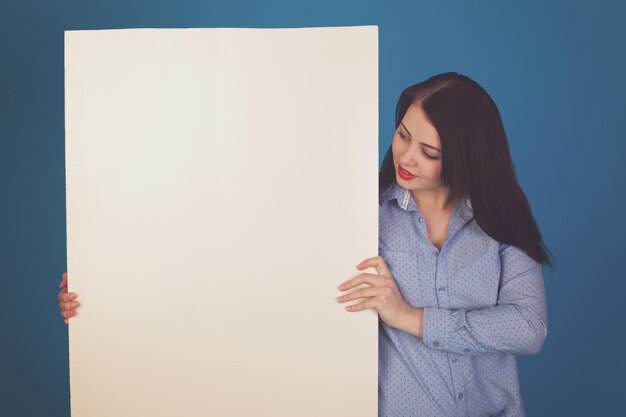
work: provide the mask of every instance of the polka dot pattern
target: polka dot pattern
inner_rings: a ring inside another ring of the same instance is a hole
[[[440,250],[428,240],[425,221],[410,194],[394,181],[382,194],[379,210],[379,255],[384,258],[406,302],[414,307],[424,308],[423,339],[389,326],[379,318],[379,417],[424,416],[526,416],[520,391],[516,355],[531,355],[539,352],[547,335],[547,307],[541,266],[517,247],[500,243],[485,234],[474,219],[470,201],[462,199],[457,205],[447,228],[444,244]]]

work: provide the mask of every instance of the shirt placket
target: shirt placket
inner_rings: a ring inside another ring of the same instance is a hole
[[[451,309],[451,303],[449,295],[447,278],[448,274],[446,258],[446,245],[459,228],[457,223],[460,213],[456,209],[452,219],[453,230],[449,237],[447,235],[441,250],[439,250],[429,241],[426,226],[423,217],[413,202],[410,202],[410,192],[406,190],[401,206],[405,210],[411,209],[415,211],[419,231],[422,235],[422,240],[429,249],[429,255],[433,261],[435,294],[435,303],[438,308],[447,309]],[[464,395],[461,389],[464,385],[465,376],[461,367],[465,362],[460,360],[460,355],[452,352],[447,352],[449,370],[455,397],[459,410],[463,410],[465,406]],[[419,244],[418,247],[425,247]]]

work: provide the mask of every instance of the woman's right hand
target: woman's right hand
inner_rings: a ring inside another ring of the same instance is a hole
[[[68,293],[67,285],[68,279],[67,272],[64,272],[62,276],[62,280],[60,284],[61,289],[58,294],[59,302],[60,312],[64,319],[65,324],[69,324],[69,318],[75,315],[76,313],[75,309],[80,306],[80,302],[76,301],[77,295],[76,293]]]

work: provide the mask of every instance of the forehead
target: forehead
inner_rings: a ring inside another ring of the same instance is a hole
[[[409,132],[413,139],[423,142],[431,146],[440,147],[440,140],[439,135],[436,129],[432,124],[423,110],[417,104],[411,104],[402,120],[402,124]]]

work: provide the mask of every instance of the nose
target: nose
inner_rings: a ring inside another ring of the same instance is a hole
[[[414,168],[416,167],[417,163],[417,159],[414,153],[410,149],[406,149],[400,156],[398,161],[401,165],[407,169]]]

